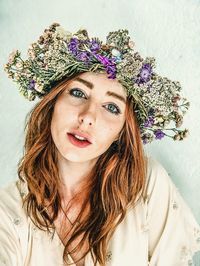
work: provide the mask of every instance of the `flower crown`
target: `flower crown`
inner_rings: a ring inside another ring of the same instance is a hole
[[[54,87],[56,83],[66,77],[70,77],[76,74],[89,71],[103,73],[107,73],[110,79],[117,79],[125,88],[127,93],[127,97],[131,97],[135,104],[135,112],[140,129],[142,140],[144,144],[150,143],[155,139],[161,139],[166,136],[176,140],[183,140],[188,134],[188,129],[182,130],[178,129],[182,124],[183,120],[183,116],[189,108],[189,103],[186,98],[180,97],[181,86],[178,81],[172,81],[168,78],[159,76],[155,71],[155,58],[151,57],[142,58],[138,52],[134,51],[134,42],[129,39],[128,30],[120,30],[108,33],[105,44],[97,38],[89,38],[87,31],[83,28],[73,34],[65,30],[57,23],[53,23],[39,38],[37,42],[33,43],[28,50],[28,59],[23,60],[18,49],[10,54],[9,60],[4,69],[8,73],[8,77],[12,79],[19,84],[19,91],[25,98],[31,101],[35,99],[35,97],[42,98]],[[175,127],[170,125],[171,121],[175,123]],[[170,131],[173,135],[166,134]]]

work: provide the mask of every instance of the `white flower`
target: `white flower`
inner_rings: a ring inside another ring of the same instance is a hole
[[[35,85],[34,89],[39,92],[42,92],[43,88],[44,87],[39,84],[35,84]]]
[[[8,61],[11,65],[12,64],[14,60],[16,55],[17,55],[18,51],[19,50],[14,50],[10,53]]]
[[[35,59],[35,52],[31,49],[29,49],[27,53],[28,55],[29,56],[31,57],[29,58]]]
[[[155,117],[154,123],[155,121],[156,125],[157,123],[161,123],[165,120],[161,117]]]
[[[65,30],[60,26],[59,25],[56,29],[56,32],[57,36],[58,36],[63,39],[65,40],[69,40],[72,36],[72,32],[71,34],[70,32]]]
[[[129,48],[133,49],[133,48],[135,45],[136,44],[132,41],[128,41],[130,42],[128,44]]]
[[[22,66],[22,64],[23,63],[20,62],[16,63],[16,67],[19,68],[23,67]]]
[[[14,79],[17,80],[21,79],[20,78],[19,74],[17,73],[14,74]]]
[[[120,57],[121,54],[120,51],[114,48],[112,50],[112,55],[116,57]]]

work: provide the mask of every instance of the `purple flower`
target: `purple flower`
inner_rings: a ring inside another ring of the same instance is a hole
[[[90,43],[90,48],[91,52],[96,52],[100,49],[100,45],[96,40],[92,40]]]
[[[164,132],[163,132],[159,129],[154,132],[154,133],[156,137],[156,139],[161,139],[165,136]]]
[[[108,78],[115,79],[116,77],[116,65],[115,64],[111,64],[106,67],[106,71],[109,75]]]
[[[148,143],[148,139],[146,138],[142,138],[143,144],[147,144]]]
[[[110,59],[104,56],[97,54],[94,56],[105,66],[106,72],[110,75],[107,77],[112,79],[116,78],[116,70],[117,72],[116,68],[115,59]]]
[[[89,61],[90,57],[90,55],[86,52],[79,52],[81,53],[77,53],[76,57],[78,57],[76,58],[82,61],[86,61],[85,62]]]
[[[84,62],[88,62],[90,59],[90,53],[86,51],[80,51],[79,49],[81,44],[81,40],[80,42],[77,38],[71,38],[69,45],[68,43],[68,48],[69,50],[76,58],[77,59]]]
[[[149,78],[151,74],[152,69],[150,65],[149,64],[145,64],[145,66],[144,64],[141,70],[140,75],[141,79],[144,79],[142,80],[147,81]]]
[[[154,118],[152,117],[150,117],[145,121],[144,126],[145,127],[151,127],[154,123]]]
[[[78,50],[79,40],[76,38],[71,38],[69,45],[68,43],[68,48],[69,50],[73,55],[77,55]]]
[[[28,88],[30,90],[34,90],[35,86],[35,82],[36,84],[35,80],[31,80],[29,83]]]
[[[143,144],[146,144],[150,142],[150,136],[147,135],[149,134],[145,134],[142,136],[142,140]]]
[[[140,75],[139,73],[138,78],[136,82],[139,84],[142,84],[148,82],[150,80],[152,73],[152,68],[150,64],[144,64],[141,69],[140,71]]]
[[[108,58],[99,54],[96,54],[95,57],[105,66],[107,66],[110,62]]]

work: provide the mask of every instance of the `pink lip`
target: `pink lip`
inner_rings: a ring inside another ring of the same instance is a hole
[[[68,138],[71,143],[76,146],[82,148],[87,147],[87,146],[92,144],[86,140],[87,141],[82,141],[82,142],[76,139],[71,133],[67,133]]]
[[[87,134],[85,133],[81,133],[77,130],[72,130],[72,131],[67,133],[71,134],[75,135],[75,134],[81,137],[86,138],[88,142],[92,143],[91,137]]]

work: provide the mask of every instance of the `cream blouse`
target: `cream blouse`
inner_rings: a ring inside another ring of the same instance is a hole
[[[147,193],[145,198],[140,198],[136,206],[128,211],[126,216],[122,223],[118,226],[110,241],[107,254],[107,261],[106,265],[119,266],[182,266],[195,265],[192,258],[196,251],[200,251],[200,226],[196,221],[190,209],[186,204],[166,171],[158,161],[150,157],[148,159],[148,170],[146,191]],[[27,192],[27,187],[18,180],[11,183],[0,190],[0,265],[13,266],[59,266],[64,265],[62,258],[64,247],[56,232],[47,233],[35,227],[33,223],[27,215],[22,207],[22,198]],[[85,259],[85,266],[93,266],[93,264],[90,252]],[[74,261],[69,257],[72,263]]]

